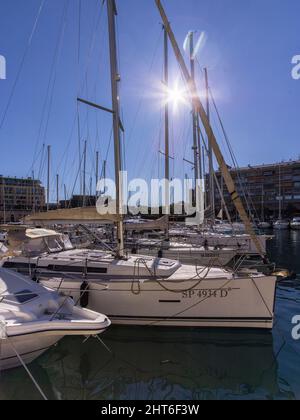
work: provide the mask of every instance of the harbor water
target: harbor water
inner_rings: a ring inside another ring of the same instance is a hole
[[[287,268],[298,274],[298,279],[280,284],[277,291],[276,318],[273,332],[182,329],[130,328],[113,327],[102,337],[105,345],[93,337],[84,342],[82,338],[65,339],[31,365],[30,370],[49,399],[77,400],[187,400],[226,399],[237,400],[256,399],[261,400],[284,399],[300,399],[300,342],[292,338],[292,318],[296,315],[300,315],[300,232],[275,232],[276,237],[269,245],[270,258],[283,268]],[[21,368],[1,373],[0,384],[0,399],[40,399],[40,396],[24,369]]]

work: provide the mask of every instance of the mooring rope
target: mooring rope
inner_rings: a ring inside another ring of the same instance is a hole
[[[7,336],[6,329],[6,324],[4,321],[0,321],[0,326],[2,331],[0,339],[0,349],[2,352],[2,340],[6,340],[9,344],[13,350],[17,357],[20,363],[23,367],[27,373],[29,377],[44,400],[46,401],[48,400],[45,394],[32,374],[24,361],[14,345],[12,340]],[[0,359],[1,360],[2,360],[2,356]]]

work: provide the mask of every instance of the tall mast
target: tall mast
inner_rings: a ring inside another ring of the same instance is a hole
[[[66,210],[67,206],[67,188],[65,184],[64,185],[64,200],[65,202],[64,207]]]
[[[36,203],[35,186],[35,174],[33,169],[32,174],[32,209],[34,214],[36,211]]]
[[[169,180],[170,176],[169,167],[169,108],[168,97],[165,104],[165,180]],[[168,46],[168,35],[165,27],[163,27],[164,31],[164,83],[166,91],[166,96],[168,95],[169,79],[169,69]]]
[[[92,195],[93,183],[93,179],[94,178],[90,177],[89,191],[89,195],[91,198]]]
[[[84,146],[84,153],[83,170],[83,202],[82,206],[85,207],[86,205],[86,167],[87,149],[87,141],[85,141]]]
[[[104,187],[104,192],[106,188],[106,174],[107,168],[106,170],[107,166],[107,161],[105,160],[103,164],[103,171]]]
[[[6,224],[6,202],[5,185],[5,181],[3,176],[2,179],[2,188],[3,204],[3,223]]]
[[[48,145],[47,150],[48,159],[47,172],[47,211],[49,211],[50,205],[50,173],[51,167],[50,169],[51,159],[51,147],[52,146]]]
[[[209,138],[208,141],[208,148],[209,170],[209,189],[210,205],[212,210],[213,218],[214,220],[215,216],[215,204],[214,177],[213,156],[213,152],[211,142]],[[208,72],[206,67],[204,70],[205,77],[206,97],[206,101],[207,115],[208,121],[210,124],[210,108],[209,93],[209,89]]]
[[[264,184],[262,184],[262,206],[261,217],[261,221],[264,222],[265,220],[265,216],[264,201]]]
[[[82,177],[82,161],[81,142],[81,137],[80,118],[79,109],[79,105],[77,102],[77,118],[78,136],[78,147],[79,165],[79,174],[80,190],[80,194],[81,196],[83,192]]]
[[[97,187],[99,179],[99,153],[97,150],[96,155],[96,175],[95,179],[96,183],[96,193],[95,195],[97,200],[98,194]]]
[[[279,163],[279,219],[281,222],[282,218],[282,194],[281,177],[281,166]]]
[[[170,153],[169,140],[170,136],[169,125],[169,102],[167,97],[165,102],[165,178],[166,182],[165,189],[165,204],[166,214],[169,214],[169,208],[170,204],[169,195],[170,168]],[[169,56],[168,35],[165,26],[163,26],[164,34],[164,82],[166,93],[166,97],[168,95],[169,81]]]
[[[155,0],[155,2],[159,11],[164,24],[167,30],[175,55],[180,67],[185,80],[188,86],[192,100],[203,125],[217,160],[229,193],[238,212],[242,221],[245,225],[247,233],[249,233],[256,247],[259,254],[260,254],[264,261],[267,261],[261,244],[256,235],[244,207],[241,199],[237,191],[234,181],[223,156],[203,105],[197,91],[197,88],[191,77],[188,69],[175,37],[174,33],[169,23],[168,18],[162,5],[161,0]]]
[[[201,136],[201,131],[200,126],[199,117],[196,112],[196,119],[197,117],[196,124],[197,135],[198,151],[199,169],[199,177],[202,181],[204,179],[203,176],[203,168],[202,155]]]
[[[222,220],[224,220],[224,206],[225,208],[224,203],[225,203],[224,196],[224,179],[222,175],[221,176],[221,208]],[[227,221],[230,222],[230,220]]]
[[[117,252],[118,257],[124,257],[124,241],[123,220],[121,208],[122,203],[122,199],[121,195],[122,191],[122,185],[121,172],[122,168],[121,155],[120,132],[120,118],[119,95],[119,89],[120,75],[118,69],[116,34],[116,28],[115,21],[117,12],[115,0],[107,0],[108,23],[109,31],[110,62],[111,72],[111,85],[112,97],[113,119],[114,146],[115,166],[116,197],[116,210],[118,218],[117,231],[118,247]]]
[[[56,178],[56,188],[57,204],[57,209],[59,209],[59,176],[57,173]]]
[[[196,197],[196,192],[199,178],[199,171],[198,150],[198,146],[197,125],[198,125],[197,116],[196,110],[193,103],[192,117],[193,123],[193,142],[194,164],[194,170],[195,192],[195,199]],[[190,57],[191,73],[191,77],[195,84],[195,69],[194,46],[194,33],[190,31]]]

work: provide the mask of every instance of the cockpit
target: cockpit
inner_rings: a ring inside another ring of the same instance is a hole
[[[61,234],[46,236],[42,236],[34,238],[30,238],[25,242],[23,243],[22,248],[22,253],[28,257],[32,257],[40,255],[44,253],[57,253],[65,251],[73,250],[74,248],[68,236]]]

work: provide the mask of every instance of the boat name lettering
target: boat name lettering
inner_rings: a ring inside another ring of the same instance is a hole
[[[228,288],[224,289],[208,289],[192,290],[184,292],[182,296],[184,298],[182,299],[202,298],[227,298],[229,294],[232,290],[231,288]]]

